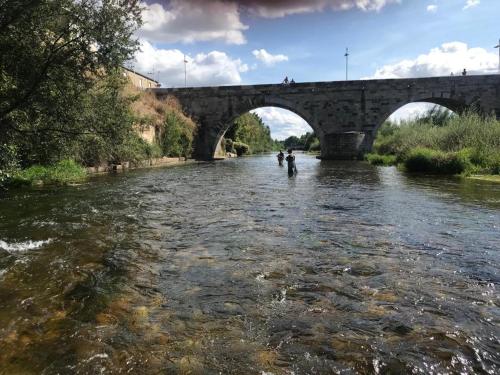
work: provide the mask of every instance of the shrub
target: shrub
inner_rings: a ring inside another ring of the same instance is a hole
[[[493,117],[484,117],[472,112],[466,113],[461,116],[450,116],[445,113],[435,112],[428,116],[424,116],[412,121],[403,121],[396,126],[390,123],[385,123],[380,129],[374,145],[374,151],[381,155],[395,155],[398,162],[407,164],[407,170],[420,170],[433,173],[498,173],[500,161],[500,122]]]
[[[410,151],[404,162],[405,168],[411,172],[422,172],[442,174],[459,174],[471,169],[472,165],[468,157],[467,153],[463,152],[453,153],[447,153],[442,151],[423,148],[416,148]]]
[[[227,152],[234,153],[236,152],[234,148],[234,144],[233,140],[229,138],[225,138],[225,151]]]
[[[310,145],[308,151],[310,151],[319,152],[321,150],[319,138],[318,140],[317,138],[313,140],[313,141]]]
[[[238,156],[241,156],[250,152],[250,148],[247,144],[240,142],[233,142],[233,146]]]
[[[164,155],[174,157],[190,157],[193,150],[193,143],[196,132],[196,126],[192,120],[184,116],[182,113],[175,109],[170,109],[166,116],[162,133],[161,144]]]
[[[86,170],[81,166],[72,160],[63,160],[51,166],[45,166],[35,165],[21,171],[15,173],[12,178],[12,184],[24,184],[33,185],[41,183],[46,184],[65,184],[84,180],[86,176]]]
[[[365,159],[371,164],[374,165],[378,165],[389,166],[397,164],[397,160],[396,156],[392,155],[381,155],[372,153],[370,154],[365,155]]]

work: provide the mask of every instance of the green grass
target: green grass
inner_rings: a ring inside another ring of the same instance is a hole
[[[411,150],[404,160],[404,165],[407,171],[414,172],[423,172],[439,174],[461,174],[472,169],[472,164],[466,152],[445,152],[438,150],[434,150],[426,148],[416,148]]]
[[[492,182],[500,183],[500,175],[472,175],[474,176],[469,176],[468,178],[476,180]]]
[[[370,164],[375,165],[388,166],[395,165],[397,164],[397,160],[396,156],[392,155],[383,155],[372,153],[365,155],[365,158]]]
[[[387,165],[388,161],[401,163],[408,171],[417,172],[445,174],[486,174],[491,175],[500,174],[500,122],[493,117],[483,117],[474,113],[467,113],[461,116],[451,116],[436,125],[436,121],[418,119],[398,124],[387,123],[382,126],[374,145],[375,156],[371,154],[367,155],[367,160],[373,164],[382,165]]]
[[[10,184],[17,185],[28,185],[53,184],[62,185],[81,181],[85,179],[87,175],[86,170],[81,166],[72,160],[63,160],[51,166],[45,166],[35,165],[23,170],[18,171],[13,174],[11,178]]]

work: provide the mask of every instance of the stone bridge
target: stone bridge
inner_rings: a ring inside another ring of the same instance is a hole
[[[202,160],[211,160],[222,137],[237,117],[253,109],[269,106],[284,108],[293,112],[302,117],[314,130],[319,138],[321,146],[321,159],[348,159],[359,158],[366,152],[371,150],[377,130],[386,119],[401,106],[414,102],[423,102],[439,104],[459,114],[470,108],[500,117],[500,75],[478,75],[404,79],[396,79],[298,83],[286,86],[279,84],[190,88],[152,89],[159,99],[172,95],[179,100],[186,114],[190,115],[199,125],[197,140],[195,146],[195,156]]]

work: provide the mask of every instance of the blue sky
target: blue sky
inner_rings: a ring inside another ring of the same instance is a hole
[[[187,57],[188,86],[271,83],[280,82],[285,75],[298,81],[345,80],[345,48],[349,47],[349,79],[415,77],[457,74],[465,67],[471,74],[496,73],[498,68],[498,50],[493,49],[500,37],[500,0],[254,0],[156,0],[148,0],[144,13],[145,26],[137,33],[142,43],[142,51],[137,54],[134,68],[145,73],[154,72],[164,87],[184,86],[184,53]],[[258,112],[271,127],[273,136],[280,138],[310,130],[299,118],[292,122],[290,115],[281,111],[265,109]],[[423,107],[414,105],[401,110],[395,117],[406,117]]]

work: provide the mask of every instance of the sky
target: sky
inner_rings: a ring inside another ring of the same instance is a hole
[[[134,69],[154,77],[165,87],[183,87],[185,83],[184,70],[186,66],[188,86],[234,85],[280,83],[285,76],[301,82],[345,80],[346,72],[345,49],[349,49],[348,79],[398,78],[419,77],[459,74],[465,67],[469,74],[497,73],[499,65],[499,50],[494,48],[500,41],[500,0],[238,0],[147,0],[142,4],[144,24],[137,33],[142,47],[131,64]],[[283,139],[291,135],[299,135],[312,130],[305,121],[291,112],[276,108],[263,108],[255,110],[270,127],[273,138]],[[413,104],[402,108],[391,117],[394,119],[407,118],[425,109],[425,105]]]

